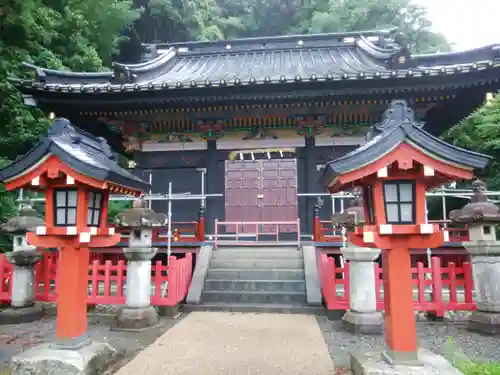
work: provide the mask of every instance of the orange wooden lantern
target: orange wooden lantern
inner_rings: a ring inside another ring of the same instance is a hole
[[[384,114],[383,121],[375,125],[366,144],[350,153],[327,164],[320,181],[333,193],[357,187],[363,189],[365,215],[364,225],[355,227],[348,239],[356,246],[383,249],[383,260],[386,342],[386,359],[391,363],[407,363],[417,360],[417,348],[416,327],[414,315],[410,249],[439,247],[446,239],[448,233],[440,230],[437,224],[428,224],[426,212],[426,189],[456,180],[467,180],[473,178],[473,169],[486,167],[490,157],[458,148],[444,142],[424,131],[420,122],[415,121],[413,112],[403,100],[393,101]]]
[[[0,179],[5,185],[7,190],[23,188],[45,192],[45,226],[37,227],[35,233],[28,233],[27,238],[29,244],[38,247],[59,248],[60,254],[57,285],[58,289],[58,306],[56,336],[59,347],[75,349],[85,345],[89,342],[86,332],[87,322],[88,269],[90,248],[112,246],[120,242],[120,235],[107,225],[107,212],[109,193],[115,193],[139,196],[150,185],[118,165],[116,158],[104,138],[96,138],[75,128],[65,119],[56,119],[49,130],[48,135],[31,150],[0,171]]]

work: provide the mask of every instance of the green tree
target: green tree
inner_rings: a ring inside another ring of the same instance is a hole
[[[78,0],[4,0],[0,6],[0,23],[2,31],[0,35],[0,124],[0,158],[4,164],[30,149],[46,131],[49,122],[39,110],[24,105],[20,94],[8,77],[25,77],[29,72],[22,68],[22,61],[49,68],[83,71],[100,71],[110,62],[122,39],[121,31],[130,26],[140,15],[140,11],[132,9],[132,2],[127,0],[88,0],[83,2]],[[13,194],[5,192],[3,186],[0,190],[0,220],[4,219],[17,210]]]
[[[494,160],[478,177],[483,178],[487,181],[489,190],[500,190],[500,95],[495,95],[492,100],[486,103],[461,122],[453,127],[443,134],[444,139],[460,147],[472,150],[492,156]]]

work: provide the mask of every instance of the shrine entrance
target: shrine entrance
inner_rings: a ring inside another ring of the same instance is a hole
[[[264,222],[287,222],[297,221],[298,216],[297,197],[297,164],[296,159],[271,159],[269,160],[242,160],[226,161],[225,170],[225,222],[241,222],[237,229],[235,225],[227,225],[226,232],[246,234],[263,233],[298,233],[297,225],[283,223],[278,226]],[[253,224],[247,224],[243,222],[254,222]],[[256,226],[255,222],[263,223]]]

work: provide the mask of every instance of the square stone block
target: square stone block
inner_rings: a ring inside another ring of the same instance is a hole
[[[479,311],[475,311],[470,315],[467,328],[471,331],[483,333],[491,335],[500,335],[500,313],[492,313]]]
[[[400,365],[396,365],[392,366],[382,358],[382,351],[357,352],[351,353],[351,366],[354,375],[463,375],[460,371],[455,368],[452,364],[443,357],[423,349],[418,350],[418,359],[419,365],[414,366]]]
[[[61,349],[57,349],[49,344],[44,344],[33,348],[13,357],[11,367],[13,375],[101,375],[116,360],[117,352],[108,343],[91,342],[91,343],[77,350]]]

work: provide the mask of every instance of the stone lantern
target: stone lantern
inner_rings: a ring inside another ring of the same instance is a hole
[[[460,210],[453,210],[450,214],[450,219],[456,223],[466,224],[469,230],[469,241],[462,244],[471,256],[474,285],[476,296],[476,309],[469,318],[468,326],[470,330],[493,334],[500,334],[500,242],[496,238],[496,226],[500,221],[500,210],[495,204],[489,201],[485,195],[486,185],[482,180],[473,182],[474,193],[470,203],[465,206]]]
[[[340,248],[342,255],[349,263],[349,309],[342,318],[343,324],[346,330],[354,333],[369,334],[381,334],[383,330],[383,316],[381,312],[377,311],[377,302],[376,279],[374,261],[380,256],[380,249],[360,247],[349,244]],[[365,221],[365,212],[362,194],[360,189],[353,189],[354,199],[344,212],[332,215],[332,222],[334,226],[340,226],[352,231],[358,226],[364,225]]]
[[[158,249],[153,246],[153,229],[166,226],[168,219],[167,214],[155,213],[152,209],[148,208],[143,198],[134,200],[132,208],[117,215],[114,222],[123,229],[130,230],[128,247],[123,249],[125,255],[128,260],[127,267],[126,292],[126,306],[118,311],[116,325],[117,329],[143,329],[158,323],[158,315],[156,309],[150,304],[151,292],[151,260],[155,255]]]
[[[5,255],[10,263],[14,265],[14,269],[12,277],[12,296],[10,308],[0,311],[0,324],[14,324],[34,321],[40,319],[43,315],[43,310],[40,306],[35,304],[35,294],[34,271],[35,264],[41,259],[41,255],[36,251],[36,247],[31,245],[27,241],[27,232],[35,231],[37,227],[44,226],[44,220],[37,216],[36,212],[31,206],[25,205],[21,208],[19,216],[11,217],[7,222],[0,226],[0,230],[13,235],[13,251]]]

